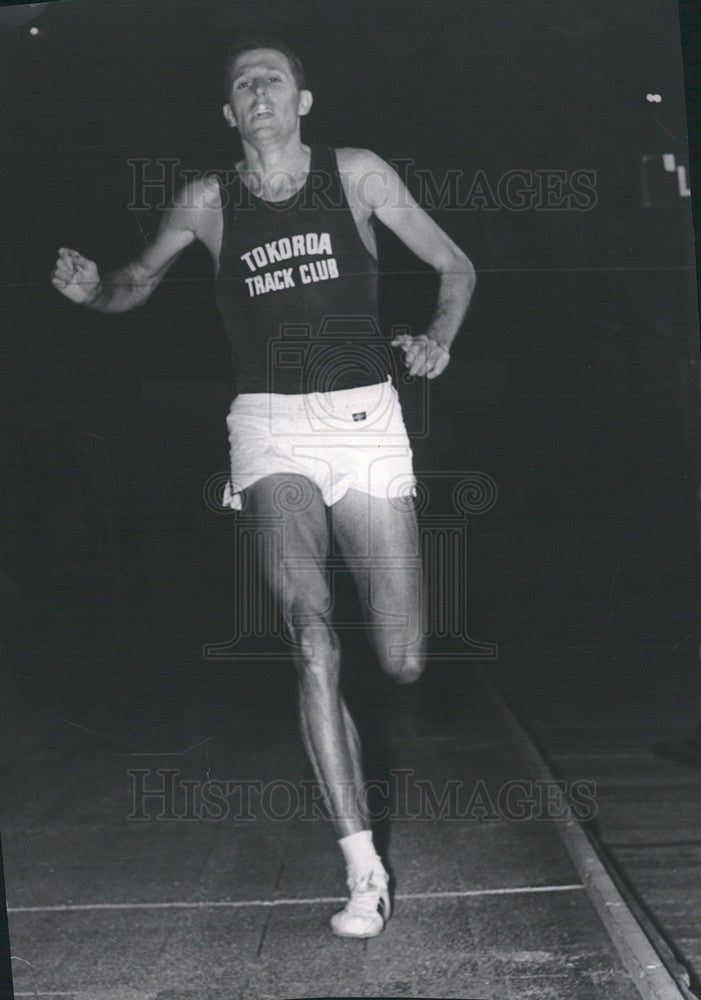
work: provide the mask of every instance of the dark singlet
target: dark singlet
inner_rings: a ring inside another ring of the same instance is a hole
[[[228,185],[220,182],[223,219],[223,235],[216,289],[217,301],[230,343],[239,393],[275,393],[292,394],[352,388],[386,381],[391,365],[389,341],[381,337],[378,316],[378,264],[361,239],[341,183],[334,149],[312,147],[309,175],[302,189],[285,202],[267,202],[250,193],[238,172]]]

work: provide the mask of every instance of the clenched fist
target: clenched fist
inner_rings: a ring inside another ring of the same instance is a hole
[[[74,250],[61,247],[51,279],[52,284],[64,295],[75,303],[84,305],[89,304],[97,298],[101,289],[99,273],[97,266],[94,262],[87,259]]]

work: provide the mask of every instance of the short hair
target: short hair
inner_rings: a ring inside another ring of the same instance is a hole
[[[281,53],[286,57],[298,90],[304,90],[306,85],[304,68],[299,58],[286,42],[280,38],[268,36],[248,36],[240,39],[228,48],[224,68],[225,96],[228,102],[233,81],[233,69],[237,58],[245,52],[260,49],[271,49]]]

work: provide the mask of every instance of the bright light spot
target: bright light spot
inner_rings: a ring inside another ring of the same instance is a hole
[[[29,33],[34,36],[38,35],[39,34],[39,30],[36,26],[32,26],[29,30]]]
[[[651,103],[653,102],[658,103],[662,101],[661,95],[648,93],[646,97],[647,101]]]

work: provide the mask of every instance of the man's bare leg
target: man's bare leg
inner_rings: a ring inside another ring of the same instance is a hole
[[[246,516],[253,516],[269,538],[275,538],[277,548],[265,562],[266,579],[282,609],[289,635],[295,644],[295,659],[298,675],[300,723],[303,742],[323,794],[337,837],[341,839],[370,828],[362,799],[363,781],[360,744],[357,731],[339,690],[340,648],[337,636],[330,625],[331,601],[325,565],[329,544],[326,510],[318,488],[307,477],[276,474],[260,480],[247,489]]]
[[[372,639],[382,668],[400,684],[415,681],[423,671],[425,648],[422,626],[423,588],[417,519],[412,500],[384,500],[352,489],[332,507],[333,532],[357,585]],[[365,842],[354,846],[350,837],[345,850],[351,898],[345,909],[332,918],[332,927],[337,934],[361,937],[372,936],[380,931],[390,911],[386,872],[378,859],[374,861],[369,830],[356,836],[366,838]]]
[[[425,663],[425,638],[423,632],[423,612],[425,598],[417,518],[411,498],[389,500],[371,496],[351,488],[333,507],[333,532],[356,583],[367,618],[369,632],[382,669],[399,683],[412,683],[420,677]]]
[[[328,787],[331,793],[325,796],[336,834],[339,839],[370,828],[364,793],[364,782],[361,759],[361,748],[357,730],[343,698],[338,696],[341,717],[339,726],[336,712],[330,721],[320,717],[318,701],[300,683],[300,724],[303,742],[316,777],[322,789]],[[329,760],[326,751],[329,746],[341,747],[340,760]],[[346,770],[350,764],[350,777]]]
[[[298,673],[302,738],[329,810],[346,861],[351,898],[347,906],[331,919],[335,934],[364,938],[380,933],[390,910],[386,872],[373,846],[364,794],[360,743],[357,730],[339,691],[340,645],[329,620],[332,612],[325,560],[330,550],[326,511],[318,488],[305,477],[276,474],[258,481],[247,492],[246,513],[255,515],[267,534],[277,538],[279,551],[266,561],[268,582],[281,606],[290,637],[295,643],[295,659]],[[333,507],[334,530],[368,608],[368,621],[382,667],[398,680],[406,683],[419,677],[424,662],[420,623],[421,588],[416,520],[412,505],[380,500],[352,490]],[[293,493],[295,501],[288,504],[286,498]]]

